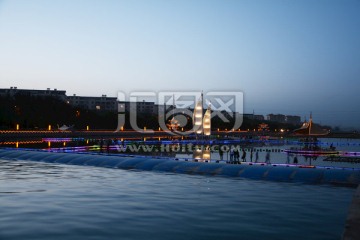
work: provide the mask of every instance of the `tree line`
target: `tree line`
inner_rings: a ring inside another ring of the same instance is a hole
[[[90,129],[101,129],[116,130],[118,123],[118,117],[116,112],[95,110],[90,110],[73,106],[65,102],[60,99],[49,96],[33,96],[18,94],[12,96],[0,96],[0,129],[14,129],[18,123],[20,128],[25,130],[46,129],[51,125],[52,129],[56,129],[58,125],[74,125],[75,129],[84,130],[88,125]],[[245,117],[240,129],[247,130],[258,129],[259,124],[264,122],[268,124],[270,130],[278,129],[282,128],[292,130],[299,127],[294,125],[282,123],[263,121],[251,119]],[[159,129],[159,121],[164,121],[157,114],[147,113],[137,113],[136,125],[140,128],[155,129]],[[228,117],[228,122],[225,122],[217,116],[212,118],[211,126],[213,130],[221,129],[222,130],[230,130],[234,124],[234,119]],[[187,121],[183,125],[184,130],[188,130],[192,128],[192,123],[191,116],[187,116]],[[129,113],[125,113],[125,129],[132,129],[129,119]],[[168,121],[171,119],[164,119]]]

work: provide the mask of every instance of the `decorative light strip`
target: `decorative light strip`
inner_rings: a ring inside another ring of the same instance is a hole
[[[79,141],[85,141],[85,139],[83,138],[42,138],[42,141],[45,142],[64,142]]]

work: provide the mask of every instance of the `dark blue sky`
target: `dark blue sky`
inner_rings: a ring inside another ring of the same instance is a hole
[[[359,92],[360,88],[360,0],[303,0],[299,1],[245,0],[147,1],[68,1],[12,0],[0,2],[0,87],[36,88],[44,89],[48,87],[67,90],[67,94],[117,96],[118,90],[126,93],[142,90],[156,91],[219,90],[238,90],[244,92],[244,111],[262,114],[279,113],[308,116],[312,110],[315,122],[345,127],[350,126],[360,128]]]

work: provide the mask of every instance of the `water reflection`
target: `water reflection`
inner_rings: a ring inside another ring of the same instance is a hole
[[[9,169],[0,169],[0,174],[13,175],[16,180],[4,179],[1,183],[1,200],[0,235],[5,239],[53,239],[60,236],[56,239],[116,239],[120,236],[127,239],[145,239],[149,240],[166,239],[237,239],[245,233],[251,239],[339,239],[343,229],[348,207],[354,192],[353,188],[336,188],[325,185],[308,185],[232,179],[167,173],[127,171],[116,169],[36,163],[35,165],[27,165],[25,161],[16,163],[23,165],[21,170],[40,173],[22,179],[22,172],[13,172]],[[54,168],[44,168],[50,166],[64,168],[59,177],[53,175]],[[239,221],[239,215],[248,221]]]
[[[196,145],[193,151],[193,159],[203,162],[210,161],[211,157],[211,150],[210,145]]]
[[[34,179],[45,173],[46,174],[50,174],[55,176],[61,174],[64,170],[63,166],[54,165],[50,165],[43,163],[36,162],[20,161],[16,161],[0,160],[0,180],[8,180],[12,179],[13,180],[21,178],[22,179],[26,179],[30,178]],[[41,168],[38,167],[41,166]],[[21,173],[21,175],[18,174]]]
[[[0,141],[0,146],[3,147],[44,149],[52,151],[67,152],[92,152],[98,154],[113,154],[142,155],[159,157],[166,157],[191,160],[204,161],[218,161],[224,163],[234,163],[249,162],[273,164],[291,164],[325,166],[354,167],[360,164],[360,140],[353,139],[349,140],[345,139],[322,139],[317,145],[322,148],[335,148],[344,156],[336,157],[306,155],[302,155],[297,153],[286,153],[285,150],[299,147],[304,148],[305,143],[297,140],[268,141],[233,139],[220,139],[212,140],[210,144],[202,145],[191,139],[180,139],[160,138],[149,138],[145,140],[137,138],[57,138],[29,139],[21,139],[10,141]]]

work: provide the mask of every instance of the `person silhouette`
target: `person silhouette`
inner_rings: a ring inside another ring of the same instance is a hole
[[[230,163],[233,163],[234,161],[234,151],[233,147],[231,147],[230,152]]]
[[[223,153],[222,146],[219,147],[219,152],[220,160],[223,160]]]
[[[266,155],[265,159],[265,163],[269,164],[270,162],[270,152],[267,152]]]
[[[244,149],[243,150],[242,155],[241,159],[242,157],[242,162],[245,162],[246,160],[246,153]]]
[[[298,164],[298,161],[297,156],[295,156],[293,162],[294,164]]]
[[[234,151],[234,163],[237,163],[235,164],[239,163],[239,152],[238,148],[235,148]]]

